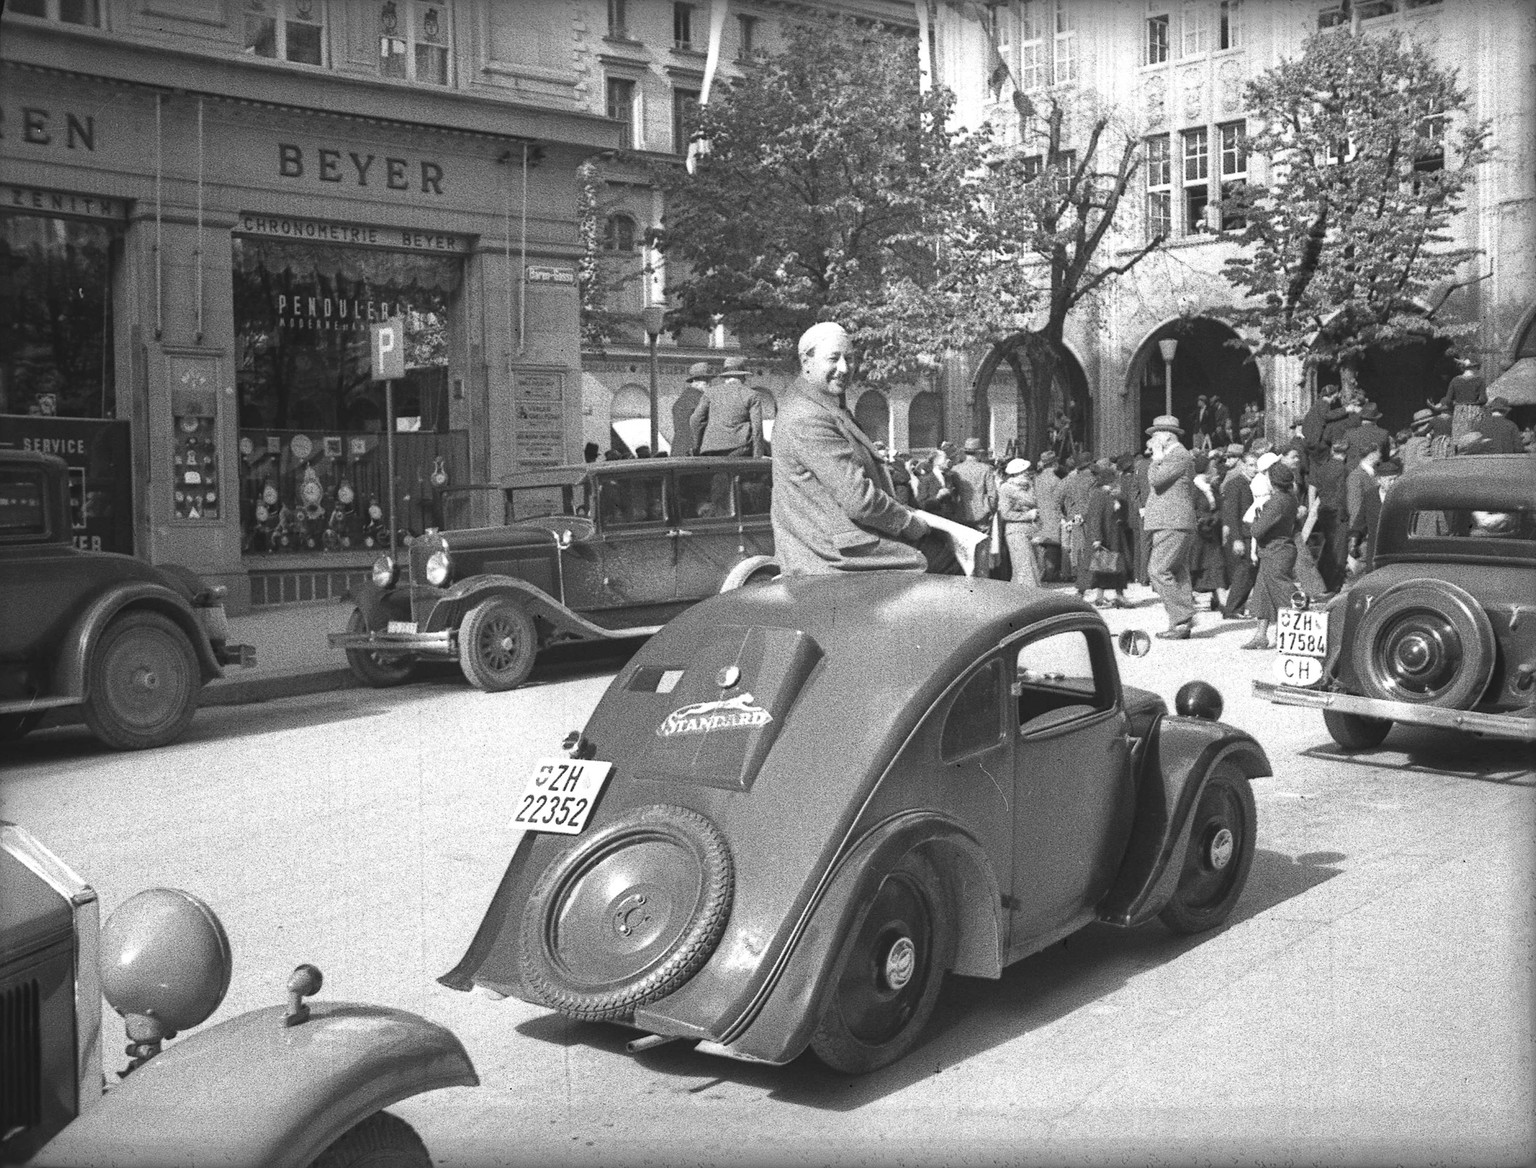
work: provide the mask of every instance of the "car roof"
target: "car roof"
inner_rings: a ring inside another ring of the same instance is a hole
[[[693,456],[637,459],[633,458],[554,466],[542,469],[516,472],[503,476],[502,485],[507,488],[539,487],[559,485],[574,485],[595,474],[605,476],[642,474],[675,469],[703,470],[721,466],[765,469],[771,466],[771,459],[728,456]]]
[[[1483,510],[1506,510],[1536,507],[1536,455],[1515,454],[1511,455],[1464,455],[1422,462],[1402,475],[1387,493],[1384,507],[1393,511],[1409,511],[1460,508]]]

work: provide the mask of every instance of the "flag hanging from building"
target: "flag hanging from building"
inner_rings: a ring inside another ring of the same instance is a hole
[[[728,11],[728,0],[711,0],[709,39],[704,73],[698,105],[701,110],[707,105],[718,66],[724,28]],[[701,139],[692,139],[687,150],[686,167],[690,174],[695,173],[698,156],[709,151],[708,141]]]

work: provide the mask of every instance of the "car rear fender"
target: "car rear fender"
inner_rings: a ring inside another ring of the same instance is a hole
[[[1166,905],[1176,886],[1190,829],[1191,816],[1210,773],[1218,763],[1230,760],[1250,779],[1274,773],[1262,748],[1250,735],[1227,725],[1199,718],[1165,715],[1157,719],[1142,754],[1136,810],[1129,844],[1115,881],[1099,908],[1099,919],[1130,928],[1151,919]]]
[[[830,872],[803,917],[795,936],[758,998],[722,1038],[720,1053],[753,1061],[784,1063],[798,1056],[808,1044],[819,1019],[823,990],[834,971],[842,941],[882,874],[904,856],[915,851],[927,856],[945,879],[946,908],[957,925],[957,945],[951,968],[958,973],[996,978],[1000,975],[1002,937],[1000,888],[990,862],[979,843],[957,823],[928,812],[907,812],[878,823]]]
[[[287,1168],[310,1164],[328,1145],[361,1120],[407,1097],[449,1086],[478,1086],[478,1077],[460,1041],[448,1030],[416,1015],[392,1008],[339,1002],[312,1002],[310,1019],[292,1027],[284,1025],[284,1007],[274,1006],[244,1014],[175,1042],[131,1074],[45,1148],[33,1164],[73,1168],[173,1168],[178,1165],[251,1164]]]
[[[86,698],[86,663],[106,626],[119,614],[131,608],[158,612],[174,621],[187,635],[196,653],[203,683],[221,677],[223,673],[197,617],[186,600],[177,592],[162,584],[149,581],[133,581],[114,586],[94,599],[76,620],[60,647],[55,688],[59,696]]]

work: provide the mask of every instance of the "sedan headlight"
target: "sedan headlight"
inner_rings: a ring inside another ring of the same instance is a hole
[[[429,584],[440,587],[446,584],[451,577],[452,569],[452,559],[446,548],[440,547],[433,551],[427,561],[425,575]]]
[[[378,588],[388,588],[395,583],[397,567],[393,559],[387,555],[382,555],[376,559],[372,567],[371,574],[372,581]]]

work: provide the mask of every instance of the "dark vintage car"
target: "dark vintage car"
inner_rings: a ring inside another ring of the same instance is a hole
[[[404,683],[420,659],[457,660],[468,682],[485,691],[511,690],[527,679],[538,650],[553,643],[649,635],[692,603],[760,573],[773,575],[769,459],[699,457],[598,462],[509,475],[504,484],[506,525],[431,533],[409,546],[401,564],[381,556],[369,581],[352,593],[356,606],[346,632],[329,635],[331,644],[344,648],[353,673],[372,686]]]
[[[24,828],[0,821],[0,1163],[28,1161],[37,1168],[173,1168],[214,1165],[292,1168],[431,1167],[431,1158],[410,1125],[382,1109],[428,1090],[478,1084],[476,1072],[457,1038],[441,1026],[402,1010],[349,1002],[304,1000],[322,989],[321,971],[308,964],[272,986],[275,1002],[166,1044],[216,1011],[230,983],[233,959],[223,926],[207,904],[180,889],[149,889],[126,900],[101,927],[96,892]],[[130,1059],[103,1090],[102,996],[125,1019]]]
[[[985,978],[1096,920],[1133,928],[1158,917],[1177,933],[1216,928],[1238,903],[1255,853],[1256,811],[1249,779],[1271,773],[1265,753],[1249,735],[1218,722],[1220,695],[1192,681],[1178,700],[1193,716],[1171,715],[1157,695],[1121,686],[1112,639],[1100,615],[1077,599],[989,580],[878,572],[790,579],[731,592],[696,605],[654,636],[618,674],[584,729],[566,739],[566,757],[543,760],[504,811],[524,832],[465,957],[442,981],[456,990],[480,986],[587,1020],[611,1020],[649,1032],[632,1049],[679,1037],[710,1053],[781,1065],[810,1048],[835,1070],[862,1073],[898,1059],[918,1041],[946,971]]]
[[[154,566],[130,556],[77,549],[73,543],[67,464],[56,456],[20,451],[0,451],[0,741],[27,733],[51,710],[78,706],[95,737],[120,750],[160,746],[179,738],[193,718],[203,684],[222,675],[222,665],[255,663],[252,647],[230,643],[222,588],[210,588],[193,572],[177,565]]]
[[[1403,475],[1383,498],[1372,559],[1363,575],[1329,604],[1321,634],[1302,647],[1323,660],[1311,685],[1255,683],[1257,692],[1275,702],[1320,709],[1331,737],[1346,750],[1370,749],[1382,743],[1395,722],[1464,730],[1492,737],[1536,742],[1536,457],[1525,455],[1478,455],[1435,460]]]

